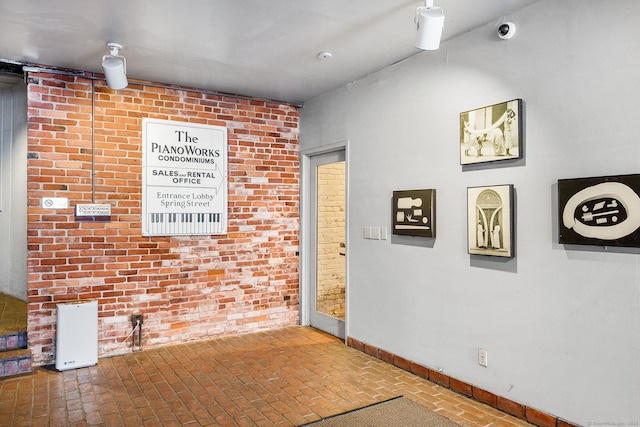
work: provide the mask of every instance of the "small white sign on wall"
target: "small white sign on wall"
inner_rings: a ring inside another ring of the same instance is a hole
[[[155,119],[143,119],[142,145],[142,236],[199,235],[227,234],[227,129],[223,127]]]

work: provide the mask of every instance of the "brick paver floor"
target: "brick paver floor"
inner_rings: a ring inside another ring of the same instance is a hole
[[[293,327],[283,329],[151,349],[114,357],[100,359],[96,366],[61,372],[39,367],[30,375],[0,380],[0,426],[200,426],[294,426],[401,395],[405,396],[466,426],[531,426],[526,423],[346,346],[342,341],[309,327]]]

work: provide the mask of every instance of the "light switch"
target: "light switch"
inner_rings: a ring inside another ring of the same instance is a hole
[[[371,227],[371,239],[380,240],[380,227]]]

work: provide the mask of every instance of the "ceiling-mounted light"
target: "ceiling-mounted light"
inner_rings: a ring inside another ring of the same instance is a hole
[[[128,83],[126,75],[126,59],[118,54],[120,49],[123,49],[121,44],[110,42],[106,44],[110,50],[110,55],[104,55],[102,59],[102,65],[107,83],[108,87],[115,90],[127,87]]]
[[[425,50],[437,50],[439,47],[444,24],[444,14],[442,8],[437,7],[433,7],[433,0],[425,0],[425,6],[420,6],[416,9],[415,20],[417,27],[416,39],[415,46],[420,49]]]

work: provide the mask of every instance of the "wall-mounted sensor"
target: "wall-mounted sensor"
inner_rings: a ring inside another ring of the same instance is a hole
[[[515,33],[516,29],[516,25],[514,23],[510,22],[505,22],[501,24],[500,24],[498,28],[497,33],[500,39],[506,40],[512,38]]]

